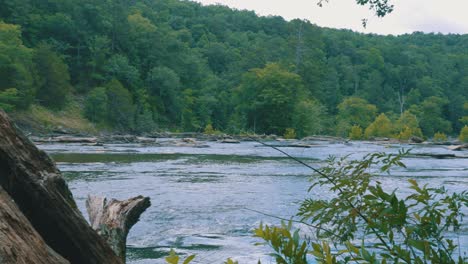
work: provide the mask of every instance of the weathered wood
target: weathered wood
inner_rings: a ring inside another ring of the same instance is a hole
[[[464,149],[468,149],[468,144],[462,144],[464,145],[460,145],[448,146],[447,148],[454,151],[460,151]]]
[[[70,263],[47,246],[47,245],[28,220],[21,212],[9,195],[0,186],[0,263],[7,264],[27,264],[31,263],[40,264],[67,264]]]
[[[122,262],[102,238],[90,227],[77,208],[70,191],[56,166],[46,153],[41,151],[19,131],[15,127],[4,112],[0,110],[0,184],[17,205],[21,211],[44,240],[50,248],[72,263],[83,264],[113,264]]]
[[[92,228],[96,230],[108,243],[117,255],[125,262],[126,250],[126,241],[128,233],[133,225],[138,221],[140,216],[150,205],[150,199],[147,197],[140,196],[121,201],[113,199],[108,201],[106,198],[94,196],[88,196],[86,203],[89,218]]]

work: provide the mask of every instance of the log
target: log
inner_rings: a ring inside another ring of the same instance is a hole
[[[0,189],[0,263],[5,263],[26,264],[30,263],[41,264],[69,264],[68,261],[49,248],[45,242],[22,213],[11,198],[1,186]]]
[[[79,211],[65,181],[53,162],[46,153],[40,150],[14,126],[5,113],[0,110],[0,185],[15,202],[18,207],[34,228],[44,240],[49,247],[71,263],[82,264],[114,264],[122,263],[121,259],[113,252],[111,248],[89,225]],[[6,241],[0,241],[0,243],[6,243]],[[40,262],[38,260],[32,263]]]
[[[460,145],[448,146],[447,148],[454,151],[460,151],[464,149],[468,149],[468,144],[462,144],[464,145]]]
[[[125,264],[126,248],[126,241],[128,233],[133,225],[138,222],[140,216],[150,205],[150,199],[147,197],[140,196],[121,201],[114,199],[108,201],[105,197],[89,196],[86,201],[86,206],[92,228],[98,232],[107,242]]]

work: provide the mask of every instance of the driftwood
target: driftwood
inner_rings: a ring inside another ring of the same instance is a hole
[[[462,144],[464,145],[460,145],[448,146],[447,148],[454,151],[460,151],[464,149],[468,149],[468,144]]]
[[[84,264],[114,264],[122,263],[121,259],[113,252],[111,248],[89,225],[79,211],[68,188],[66,183],[54,163],[45,152],[39,150],[15,127],[4,112],[0,110],[0,185],[13,200],[21,212],[28,220],[49,247],[71,263]],[[47,263],[48,257],[44,252],[43,258],[28,262],[31,263]],[[24,252],[33,248],[29,243],[23,247],[16,248],[17,252]],[[9,241],[3,241],[7,237],[1,237],[0,244],[8,245]],[[18,234],[25,231],[22,226],[18,226]],[[0,263],[18,263],[3,260]],[[1,223],[9,219],[0,219]]]
[[[69,262],[48,247],[46,243],[33,227],[27,219],[21,212],[9,195],[0,186],[0,263],[8,263],[27,264],[31,263],[40,264],[68,264]]]
[[[109,202],[106,198],[94,196],[88,196],[86,203],[89,218],[92,228],[96,230],[107,242],[118,256],[125,262],[126,244],[127,235],[131,227],[138,221],[140,216],[150,205],[150,199],[147,197],[138,196],[124,201],[119,201],[112,198]]]

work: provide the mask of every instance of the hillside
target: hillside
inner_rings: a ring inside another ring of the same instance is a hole
[[[254,12],[233,10],[222,6],[204,6],[190,1],[156,0],[131,1],[127,0],[8,0],[0,0],[0,82],[0,106],[10,112],[32,111],[31,104],[38,104],[56,112],[75,104],[74,98],[86,97],[81,111],[86,118],[97,126],[119,131],[142,132],[157,130],[203,131],[206,126],[232,133],[247,132],[283,134],[287,131],[300,137],[313,134],[350,135],[357,137],[389,136],[407,138],[413,135],[431,137],[438,132],[457,136],[468,120],[468,35],[448,35],[416,33],[397,37],[359,34],[351,31],[320,28],[309,22],[300,20],[286,21],[280,17],[259,17]]]

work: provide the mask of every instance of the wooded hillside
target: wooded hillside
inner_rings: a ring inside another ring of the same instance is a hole
[[[32,104],[40,104],[57,111],[77,98],[85,98],[83,115],[101,127],[134,132],[142,132],[163,129],[190,131],[203,131],[209,124],[215,129],[229,132],[284,133],[293,129],[297,135],[324,134],[347,136],[353,131],[361,137],[389,135],[403,138],[413,135],[432,137],[436,132],[457,135],[468,122],[468,35],[414,34],[395,37],[362,34],[349,31],[321,28],[307,21],[295,20],[287,22],[280,17],[258,17],[254,12],[233,10],[222,6],[203,6],[189,1],[157,0],[130,1],[126,0],[0,0],[0,86],[0,107],[8,111],[16,111],[27,108]],[[387,131],[376,131],[369,127],[374,122],[389,123]]]

